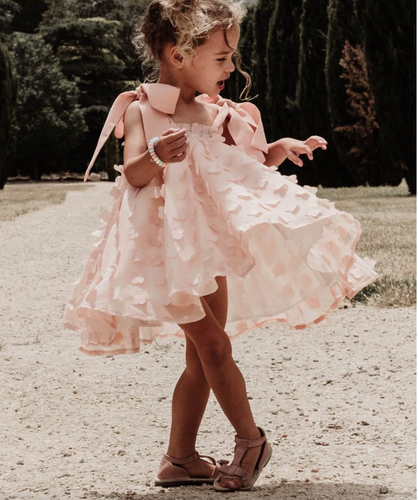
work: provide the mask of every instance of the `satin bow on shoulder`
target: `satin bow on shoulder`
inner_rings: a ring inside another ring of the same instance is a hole
[[[141,84],[136,90],[124,92],[117,97],[110,110],[102,130],[94,153],[84,177],[84,183],[88,178],[89,174],[100,151],[114,128],[116,138],[122,138],[124,134],[124,125],[123,118],[127,108],[133,101],[139,101],[139,106],[143,114],[143,121],[147,143],[152,137],[157,136],[170,127],[167,115],[174,114],[181,89],[170,85],[155,83],[153,84]],[[217,97],[212,98],[204,94],[196,98],[201,101],[215,103],[221,107],[213,125],[220,126],[229,115],[227,127],[232,138],[237,146],[242,146],[247,154],[254,156],[261,162],[265,161],[264,153],[269,152],[259,111],[252,103],[237,104],[232,101]]]
[[[255,156],[258,161],[264,164],[265,158],[263,153],[268,153],[268,145],[266,139],[260,112],[256,106],[250,102],[236,103],[228,99],[225,99],[219,96],[212,98],[204,94],[197,97],[197,101],[208,102],[218,104],[222,108],[215,122],[221,117],[222,121],[229,115],[229,120],[227,123],[227,127],[230,134],[237,146],[243,146],[246,154]]]
[[[174,113],[180,92],[180,89],[169,85],[161,84],[142,84],[133,91],[124,92],[119,95],[114,102],[110,110],[102,130],[94,153],[84,177],[84,182],[87,181],[90,171],[98,155],[114,128],[115,128],[115,137],[120,138],[124,137],[124,125],[123,118],[127,108],[132,102],[137,101],[142,104],[147,98],[150,106],[157,112],[165,115]],[[147,141],[152,138],[147,137]]]

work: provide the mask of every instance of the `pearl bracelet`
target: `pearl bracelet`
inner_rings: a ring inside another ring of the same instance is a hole
[[[156,154],[155,150],[155,146],[159,138],[160,137],[155,137],[150,140],[150,141],[148,145],[148,150],[151,157],[151,160],[161,167],[165,167],[166,163]]]

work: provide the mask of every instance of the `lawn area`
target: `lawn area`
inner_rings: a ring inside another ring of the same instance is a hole
[[[88,185],[69,183],[44,183],[29,182],[25,183],[9,183],[5,185],[3,190],[0,190],[0,223],[5,221],[12,220],[21,215],[44,208],[48,205],[62,203],[65,199],[67,192],[77,190],[85,190],[91,187]]]
[[[362,235],[357,247],[357,253],[362,257],[368,256],[377,262],[375,270],[380,274],[379,279],[354,297],[354,301],[364,301],[370,299],[372,303],[385,307],[390,306],[409,306],[416,303],[416,197],[409,196],[406,183],[402,182],[398,187],[367,187],[326,189],[320,188],[317,193],[319,197],[327,198],[336,203],[336,208],[351,213],[362,225]]]
[[[362,257],[367,256],[376,261],[376,270],[380,275],[379,279],[354,297],[353,301],[367,301],[380,306],[410,306],[416,304],[416,197],[409,196],[405,182],[396,187],[319,188],[318,196],[335,202],[338,209],[351,213],[360,221],[362,228],[362,235],[356,251]],[[13,219],[25,213],[43,208],[51,204],[63,202],[68,191],[90,189],[89,185],[69,183],[28,183],[14,184],[6,184],[0,195],[0,222]]]

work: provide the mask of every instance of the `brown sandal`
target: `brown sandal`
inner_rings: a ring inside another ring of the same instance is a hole
[[[196,452],[190,456],[180,459],[171,456],[167,454],[163,455],[157,477],[155,480],[155,486],[168,487],[173,487],[189,485],[199,486],[205,484],[213,484],[219,472],[218,469],[222,464],[227,463],[227,461],[221,460],[220,462],[216,462],[214,458],[206,456],[201,456]],[[187,470],[181,466],[203,458],[207,459],[216,467],[210,477],[191,477]]]
[[[214,483],[214,487],[216,491],[226,492],[233,491],[246,491],[252,488],[259,476],[261,472],[270,460],[272,454],[272,450],[266,439],[265,431],[258,427],[262,437],[252,440],[239,439],[236,435],[235,440],[236,441],[234,460],[230,465],[225,464],[221,464],[219,468],[219,474]],[[250,476],[247,470],[241,467],[241,462],[249,448],[257,447],[261,445],[261,451],[252,476]],[[234,480],[238,479],[241,482],[242,486],[234,489],[222,486],[220,482],[221,479],[229,479]]]

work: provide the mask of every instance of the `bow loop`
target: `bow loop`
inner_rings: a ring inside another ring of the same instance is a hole
[[[202,102],[214,103],[221,107],[213,125],[220,126],[228,115],[230,119],[227,123],[228,130],[236,145],[244,147],[246,153],[251,156],[255,156],[259,162],[264,163],[265,159],[264,153],[268,154],[268,146],[265,135],[260,113],[258,109],[254,104],[248,102],[240,103],[236,103],[220,96],[214,97],[203,94],[196,98]]]
[[[94,153],[84,177],[84,182],[87,181],[90,171],[99,153],[113,130],[115,128],[115,136],[121,139],[124,135],[124,127],[123,118],[127,108],[132,102],[137,101],[143,104],[148,100],[151,107],[157,111],[167,114],[173,114],[175,110],[180,92],[180,89],[170,85],[160,84],[142,84],[134,90],[121,93],[114,102],[109,112],[102,130]]]

